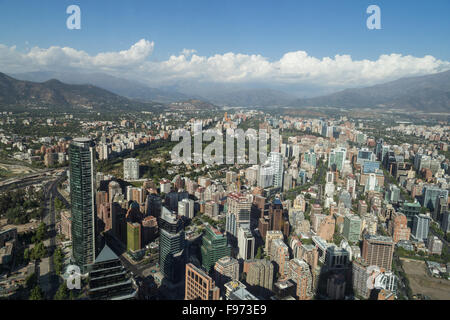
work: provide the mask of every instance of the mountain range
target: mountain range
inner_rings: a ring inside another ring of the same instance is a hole
[[[292,95],[279,90],[275,90],[267,88],[246,88],[240,89],[235,86],[212,84],[203,88],[197,84],[190,85],[195,94],[190,95],[176,90],[180,88],[189,89],[189,84],[158,89],[133,81],[99,73],[95,74],[68,74],[48,72],[36,72],[16,75],[22,81],[0,73],[0,107],[29,106],[51,106],[55,108],[75,108],[101,110],[119,109],[124,110],[141,110],[150,108],[159,102],[169,106],[175,102],[186,102],[185,107],[190,108],[194,100],[196,106],[202,109],[201,103],[244,107],[331,107],[354,108],[389,108],[428,112],[450,112],[450,70],[444,72],[422,76],[403,78],[382,84],[361,88],[352,88],[326,95],[310,98],[299,99]],[[51,76],[56,78],[47,79]]]
[[[90,84],[78,85],[67,84],[55,79],[53,79],[40,83],[36,82],[17,80],[0,72],[0,110],[11,110],[26,107],[46,107],[52,110],[64,111],[73,110],[94,110],[98,111],[121,110],[135,110],[152,108],[152,104],[148,103],[143,103],[131,100]]]
[[[48,71],[39,71],[26,73],[12,74],[11,76],[17,79],[36,82],[44,82],[54,78],[68,84],[89,84],[103,88],[118,95],[131,99],[146,102],[152,101],[162,103],[170,103],[194,99],[201,100],[220,105],[243,106],[247,107],[283,105],[297,98],[296,96],[281,91],[268,88],[244,88],[237,86],[221,84],[197,84],[190,81],[179,81],[173,85],[160,88],[154,88],[140,82],[117,77],[103,73],[84,73],[72,72],[68,73]]]
[[[137,81],[120,78],[104,73],[86,73],[70,72],[70,73],[46,71],[41,71],[37,72],[33,72],[14,74],[10,75],[17,79],[36,82],[44,82],[54,78],[68,84],[90,84],[107,90],[118,95],[131,99],[146,102],[150,101],[164,103],[169,103],[198,97],[194,95],[188,95],[174,91],[168,91],[150,87]]]
[[[291,106],[298,107],[314,106],[315,107],[345,107],[349,108],[368,107],[379,107],[401,109],[430,112],[450,112],[450,70],[444,72],[422,76],[402,78],[397,80],[369,87],[348,89],[331,94],[312,98],[295,100],[289,103]]]

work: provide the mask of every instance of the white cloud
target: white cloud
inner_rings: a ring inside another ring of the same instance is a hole
[[[186,56],[190,56],[195,53],[198,52],[194,49],[188,49],[184,48],[181,52],[182,55]]]
[[[110,69],[128,67],[135,67],[143,63],[153,53],[154,43],[142,39],[127,50],[116,52],[105,52],[92,56],[84,51],[66,47],[53,46],[46,49],[35,47],[31,48],[27,53],[22,53],[16,50],[16,46],[10,47],[0,44],[0,69],[6,72],[24,72],[32,70],[47,69],[52,69],[63,70],[66,68],[75,68],[96,71],[103,69]]]
[[[257,54],[251,55],[236,53],[217,54],[209,57],[197,55],[195,49],[183,49],[179,55],[173,55],[165,61],[157,62],[149,60],[154,48],[154,42],[142,39],[125,51],[114,52],[103,52],[96,55],[90,55],[84,51],[68,47],[53,46],[46,49],[35,47],[24,53],[18,51],[15,46],[9,47],[0,44],[0,71],[11,73],[44,70],[70,70],[75,68],[79,71],[99,72],[108,71],[116,75],[124,75],[130,78],[135,78],[153,85],[168,83],[179,80],[193,80],[205,82],[234,83],[238,84],[259,82],[269,86],[273,84],[310,84],[325,87],[341,87],[370,85],[387,81],[406,76],[434,73],[450,69],[450,62],[437,59],[432,56],[417,57],[394,53],[381,55],[377,60],[353,60],[350,55],[338,55],[321,59],[310,56],[304,51],[287,52],[278,61],[271,61],[267,58]]]

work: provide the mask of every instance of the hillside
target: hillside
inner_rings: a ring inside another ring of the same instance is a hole
[[[319,97],[304,99],[298,99],[289,103],[290,106],[303,107],[308,106],[325,107],[323,106],[336,107],[349,107],[353,108],[362,107],[381,107],[431,112],[450,112],[450,71],[424,76],[403,78],[390,82],[369,87],[348,89],[335,93]]]
[[[97,111],[120,110],[132,110],[147,109],[153,105],[147,102],[147,104],[134,101],[120,96],[98,87],[91,85],[74,85],[66,84],[58,80],[53,79],[41,83],[35,82],[17,80],[0,72],[0,109],[5,110],[12,111],[16,108],[27,107],[31,108],[36,107],[44,107],[54,110],[93,110]]]
[[[69,73],[59,72],[42,71],[36,72],[23,73],[12,75],[14,78],[27,81],[42,82],[52,79],[57,79],[68,84],[90,84],[107,90],[118,95],[131,99],[146,102],[153,101],[163,103],[168,103],[177,101],[186,100],[193,97],[179,92],[158,89],[150,87],[137,81],[133,81],[117,77],[103,73]]]

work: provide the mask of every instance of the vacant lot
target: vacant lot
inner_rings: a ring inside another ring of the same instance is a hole
[[[408,277],[413,294],[421,294],[426,295],[435,300],[450,300],[450,281],[443,279],[436,278],[429,276],[426,270],[426,266],[425,262],[407,259],[402,258],[403,266],[404,270]]]
[[[29,167],[21,165],[10,164],[0,163],[0,168],[11,173],[13,175],[27,174],[32,173],[36,171]]]
[[[40,223],[39,221],[30,222],[25,224],[15,225],[12,224],[8,225],[7,223],[7,219],[0,219],[0,230],[2,231],[7,230],[11,228],[17,228],[17,232],[19,233],[26,232],[32,230],[36,230]]]

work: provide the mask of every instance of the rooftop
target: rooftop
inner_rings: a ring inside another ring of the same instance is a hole
[[[119,259],[117,255],[106,245],[104,247],[95,260],[96,264],[98,262],[102,262]]]

